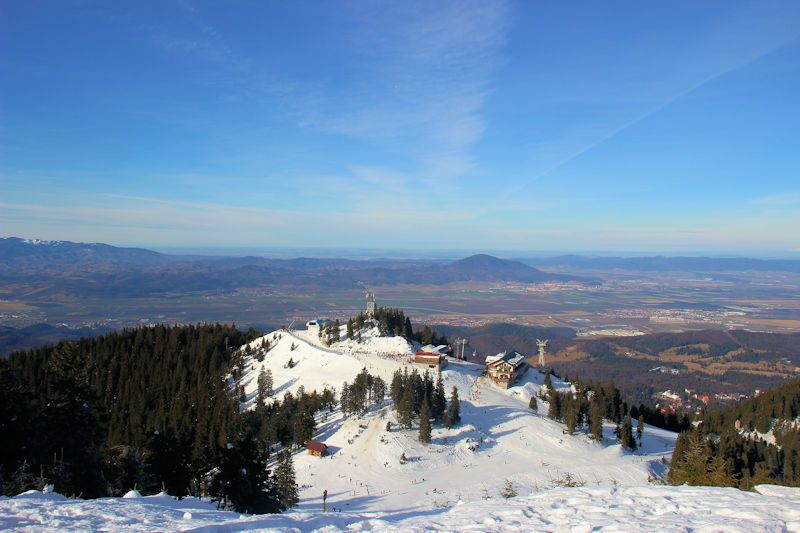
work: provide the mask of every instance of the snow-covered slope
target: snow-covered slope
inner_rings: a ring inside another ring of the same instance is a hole
[[[509,479],[522,495],[570,482],[587,487],[644,486],[665,473],[676,435],[650,426],[645,429],[644,446],[635,453],[624,452],[612,437],[612,426],[605,427],[606,441],[600,445],[582,434],[571,436],[563,434],[563,425],[546,419],[547,403],[540,400],[537,414],[528,409],[529,399],[543,388],[543,376],[532,368],[515,387],[503,391],[481,377],[482,366],[451,359],[442,374],[447,392],[456,385],[461,401],[462,424],[450,430],[435,426],[431,445],[424,445],[417,441],[417,431],[386,430],[387,422],[396,422],[389,404],[371,410],[364,417],[343,419],[339,412],[318,423],[318,438],[328,444],[333,455],[321,459],[299,452],[295,457],[297,480],[302,489],[299,510],[319,510],[323,490],[328,490],[328,505],[350,511],[384,511],[392,509],[431,509],[455,505],[459,501],[469,502],[497,496]],[[271,347],[261,363],[254,357],[246,361],[242,382],[247,393],[247,408],[255,401],[257,375],[263,367],[271,370],[277,395],[303,387],[309,391],[327,386],[340,389],[343,381],[350,381],[363,367],[389,381],[396,368],[414,368],[410,362],[415,348],[400,337],[381,338],[375,331],[365,333],[361,344],[346,340],[328,348],[321,346],[315,334],[281,331],[265,336]],[[570,385],[554,379],[556,389],[568,389]],[[262,338],[250,343],[253,349],[261,345]],[[408,461],[401,465],[400,455],[404,454]],[[290,357],[297,365],[287,368]]]
[[[0,530],[47,532],[71,530],[94,531],[184,531],[188,532],[277,531],[322,531],[328,533],[343,531],[479,531],[492,532],[543,531],[588,531],[739,532],[740,533],[800,531],[800,496],[797,489],[780,488],[780,494],[792,493],[784,497],[770,495],[772,486],[756,487],[764,495],[723,488],[652,486],[648,487],[562,488],[541,491],[531,495],[504,500],[496,499],[458,504],[454,508],[425,511],[409,511],[403,508],[371,513],[305,511],[276,515],[243,516],[235,513],[214,510],[212,505],[193,499],[173,500],[163,495],[129,499],[67,500],[56,494],[27,493],[12,499],[0,497]]]
[[[126,531],[241,531],[245,530],[300,531],[587,531],[800,531],[800,492],[796,489],[761,486],[761,494],[718,488],[671,487],[650,483],[664,475],[674,446],[675,434],[647,426],[642,447],[635,453],[625,452],[612,437],[612,426],[605,427],[606,441],[595,443],[582,434],[563,435],[563,425],[546,419],[547,403],[540,400],[538,413],[528,409],[529,398],[542,390],[543,376],[532,368],[515,387],[502,391],[481,377],[481,366],[452,360],[442,373],[447,390],[457,386],[461,400],[462,425],[450,430],[434,427],[432,444],[419,444],[416,430],[402,431],[385,427],[396,420],[388,403],[370,410],[363,418],[343,418],[339,411],[318,420],[318,437],[329,445],[333,455],[320,459],[298,451],[295,456],[297,478],[302,500],[294,511],[278,516],[245,516],[216,510],[212,504],[191,498],[177,501],[165,495],[83,501],[67,500],[56,494],[28,493],[12,499],[0,497],[0,530],[38,531],[87,530]],[[401,338],[380,338],[375,331],[363,334],[363,344],[345,340],[329,348],[321,346],[315,334],[279,331],[251,343],[251,351],[268,339],[271,348],[260,362],[254,357],[246,359],[240,382],[248,393],[244,408],[253,406],[258,374],[262,368],[272,371],[276,397],[302,386],[308,391],[331,387],[340,388],[364,367],[389,381],[395,369],[409,368],[415,348]],[[519,496],[504,500],[499,492],[511,480]],[[328,513],[322,513],[322,490],[328,490]],[[566,390],[571,385],[553,379],[555,388]]]

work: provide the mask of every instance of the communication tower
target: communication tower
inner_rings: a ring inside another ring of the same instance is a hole
[[[367,315],[371,317],[374,316],[376,309],[376,303],[374,291],[370,290],[367,293],[367,307],[366,311]]]

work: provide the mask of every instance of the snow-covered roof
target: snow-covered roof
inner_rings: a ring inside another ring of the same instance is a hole
[[[435,345],[429,344],[421,347],[418,353],[424,353],[444,355],[449,351],[449,345]]]
[[[522,364],[525,360],[525,356],[514,350],[507,351],[501,352],[496,355],[492,356],[487,356],[485,362],[487,365],[503,361],[513,366],[518,366]]]
[[[309,440],[307,443],[307,449],[313,451],[322,453],[326,452],[328,447],[325,443],[315,440]]]

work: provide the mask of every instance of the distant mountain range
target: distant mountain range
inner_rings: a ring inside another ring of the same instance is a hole
[[[503,281],[531,283],[549,281],[593,282],[590,278],[545,272],[518,261],[501,259],[487,255],[476,255],[454,262],[326,259],[273,259],[257,257],[215,257],[168,255],[137,248],[120,248],[104,244],[91,244],[56,241],[28,240],[13,237],[0,239],[0,281],[5,287],[0,296],[39,295],[104,296],[133,297],[275,285],[338,288],[400,284],[435,285],[468,281]]]
[[[536,267],[609,271],[617,269],[624,270],[662,272],[676,271],[689,272],[716,272],[771,271],[800,272],[800,260],[784,259],[723,258],[701,257],[666,257],[662,256],[646,257],[606,257],[571,255],[566,255],[557,257],[541,258],[532,258],[520,260],[525,264]]]
[[[87,265],[150,266],[164,263],[170,257],[153,251],[137,248],[121,248],[99,243],[77,243],[66,241],[50,241],[26,239],[12,237],[0,239],[0,269],[41,268],[59,267],[65,265],[72,267]]]
[[[17,328],[0,325],[0,358],[14,351],[30,349],[49,344],[54,344],[62,340],[76,340],[87,337],[94,337],[109,332],[111,328],[74,328],[60,327],[42,323],[21,328]]]

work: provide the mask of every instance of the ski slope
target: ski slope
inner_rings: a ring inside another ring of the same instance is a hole
[[[458,388],[461,405],[462,424],[450,430],[434,426],[432,444],[425,445],[417,441],[417,430],[398,430],[389,401],[361,417],[343,418],[339,412],[319,420],[317,438],[327,443],[332,454],[322,459],[299,452],[295,454],[296,479],[302,490],[298,510],[317,511],[322,508],[322,491],[328,490],[328,506],[346,511],[379,512],[396,509],[425,510],[449,507],[460,501],[479,501],[488,497],[497,498],[507,479],[513,482],[519,494],[530,494],[571,481],[585,487],[647,486],[651,480],[664,477],[673,448],[676,434],[648,426],[645,430],[644,445],[636,453],[625,452],[612,436],[613,426],[605,426],[606,439],[602,444],[589,440],[585,434],[564,435],[563,425],[546,419],[547,403],[540,400],[536,414],[528,408],[529,399],[543,388],[543,375],[531,368],[514,387],[503,391],[481,376],[482,366],[451,359],[442,373],[448,395],[453,385]],[[397,368],[415,368],[411,361],[416,348],[400,337],[379,337],[375,329],[364,335],[362,345],[348,340],[323,348],[316,336],[305,332],[276,331],[266,336],[272,347],[260,363],[253,357],[246,361],[242,381],[247,397],[244,407],[249,409],[255,400],[257,375],[263,368],[272,371],[276,396],[303,386],[307,391],[333,387],[339,390],[344,381],[350,382],[363,367],[389,381]],[[564,391],[571,386],[554,378],[553,385]],[[250,343],[253,349],[261,344],[261,338]],[[297,365],[287,368],[290,357]],[[387,422],[396,428],[387,432]],[[401,465],[401,454],[408,460]]]
[[[442,374],[447,390],[457,386],[461,400],[462,424],[450,430],[434,427],[432,444],[419,444],[416,430],[387,430],[386,422],[396,422],[388,402],[369,411],[365,416],[344,418],[339,411],[319,419],[317,437],[328,444],[333,455],[320,459],[300,451],[295,454],[296,478],[302,489],[298,506],[286,514],[249,516],[217,510],[213,504],[190,497],[179,501],[165,494],[142,497],[133,491],[126,497],[71,501],[58,494],[32,491],[13,498],[0,498],[0,530],[27,531],[290,531],[476,531],[499,532],[532,531],[683,531],[711,532],[800,531],[800,489],[760,485],[756,494],[725,488],[663,486],[656,481],[665,474],[675,441],[673,433],[646,426],[643,446],[634,453],[626,452],[614,441],[610,424],[603,443],[592,442],[584,434],[564,435],[562,425],[546,419],[547,403],[539,400],[538,413],[528,409],[528,400],[542,389],[543,376],[532,368],[515,387],[503,391],[481,377],[482,367],[452,359]],[[416,347],[399,338],[380,338],[375,331],[365,335],[362,345],[347,340],[327,348],[307,332],[276,331],[266,336],[272,346],[261,362],[254,358],[246,359],[240,381],[247,393],[243,408],[253,407],[260,369],[272,371],[276,398],[302,386],[308,391],[330,387],[338,389],[365,367],[389,381],[395,369],[408,367]],[[499,494],[508,479],[512,481],[519,496],[506,499]],[[322,490],[328,490],[327,513],[322,510]],[[565,391],[571,386],[554,378],[554,387]],[[253,349],[262,344],[260,338],[250,344]],[[401,465],[401,453],[409,460]]]

